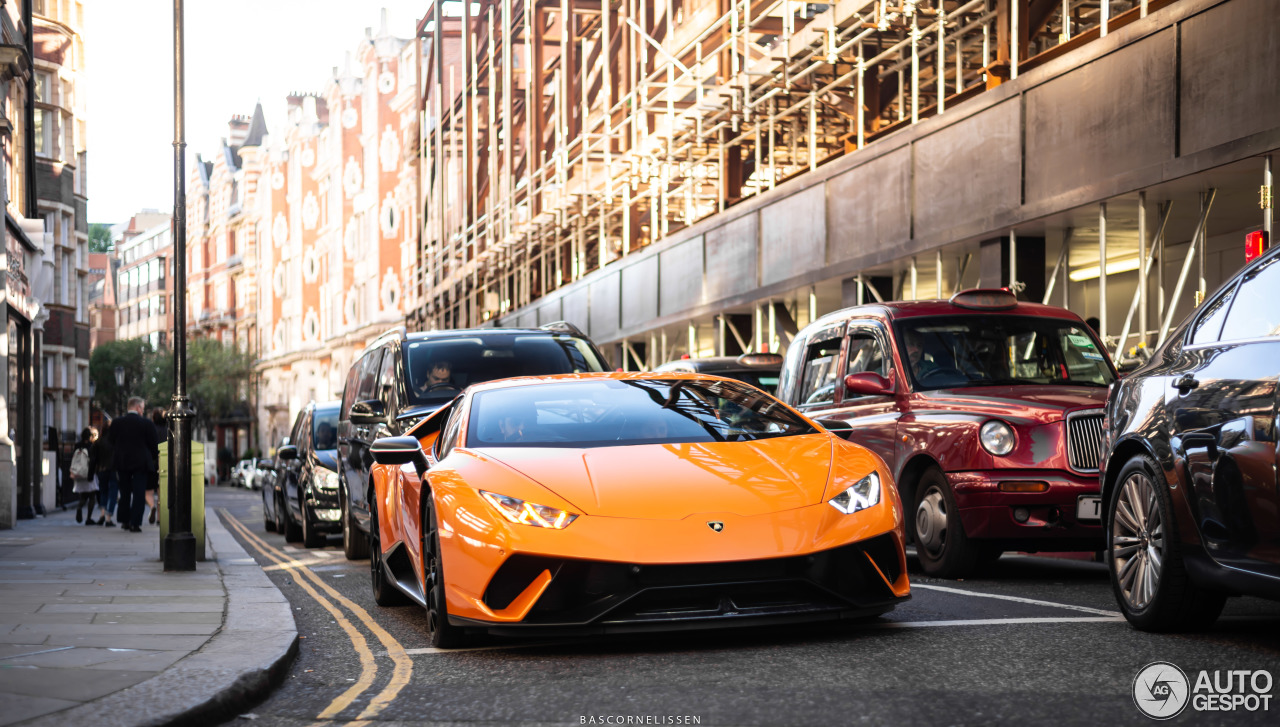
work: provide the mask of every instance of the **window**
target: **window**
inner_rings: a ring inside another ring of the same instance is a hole
[[[360,363],[360,379],[355,401],[364,401],[374,398],[378,373],[380,366],[383,349],[378,349],[363,357]]]
[[[1273,258],[1246,276],[1240,284],[1221,331],[1220,341],[1229,341],[1280,335],[1280,306],[1276,303],[1275,291],[1280,284],[1280,258]]]
[[[882,348],[872,332],[860,332],[850,336],[847,357],[846,375],[850,374],[872,372],[886,377],[888,373]]]
[[[43,156],[52,156],[54,152],[53,148],[54,112],[37,108],[34,112],[35,127],[34,134],[36,149],[36,153]]]
[[[438,450],[440,458],[443,458],[449,454],[456,444],[460,430],[461,417],[461,407],[455,404],[448,416],[448,419],[439,440],[439,446]]]
[[[36,87],[35,100],[37,103],[54,104],[53,89],[53,78],[51,73],[46,71],[36,71]]]
[[[583,339],[561,334],[484,334],[408,342],[403,347],[408,394],[414,404],[442,404],[452,399],[463,389],[472,384],[506,377],[577,373],[606,370],[604,365],[589,344]]]
[[[1212,343],[1216,342],[1231,300],[1234,293],[1234,286],[1230,289],[1213,301],[1207,306],[1193,325],[1191,341],[1192,345]]]
[[[798,401],[801,406],[829,405],[834,402],[836,380],[841,341],[838,337],[813,344],[808,349],[802,366]]]
[[[382,402],[388,412],[392,412],[398,407],[396,365],[398,358],[398,353],[395,347],[388,347],[385,352],[378,378],[378,397]]]

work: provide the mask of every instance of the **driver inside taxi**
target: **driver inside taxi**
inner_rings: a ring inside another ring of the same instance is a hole
[[[922,378],[940,368],[931,355],[925,353],[919,334],[909,333],[906,337],[906,347],[911,367],[917,377]]]

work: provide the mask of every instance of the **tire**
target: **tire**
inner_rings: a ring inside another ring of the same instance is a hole
[[[382,551],[379,539],[379,529],[376,505],[370,502],[370,529],[368,542],[370,563],[371,584],[374,600],[379,606],[390,607],[407,605],[409,601],[408,597],[393,584],[386,571],[382,556]]]
[[[326,536],[322,533],[317,531],[313,520],[314,516],[304,498],[300,503],[302,540],[305,548],[317,548],[324,547],[326,543]]]
[[[963,578],[974,572],[985,556],[994,551],[970,540],[965,534],[954,495],[943,473],[935,467],[931,467],[922,473],[914,489],[915,497],[908,522],[922,569],[930,576],[954,579]]]
[[[281,505],[280,498],[273,494],[273,499],[275,503],[274,508],[274,513],[275,531],[282,535],[286,534],[285,514]]]
[[[276,532],[276,522],[268,516],[267,502],[265,496],[263,499],[263,523],[264,529],[268,532]]]
[[[370,557],[368,539],[358,530],[350,514],[349,501],[345,488],[340,491],[342,536],[344,556],[349,560],[358,560]]]
[[[1108,505],[1106,525],[1108,547],[1106,559],[1116,599],[1126,619],[1138,630],[1156,632],[1192,631],[1206,628],[1218,618],[1225,604],[1226,594],[1201,588],[1192,583],[1185,566],[1171,500],[1161,468],[1148,456],[1138,455],[1128,461],[1117,478],[1117,488]]]
[[[277,519],[283,519],[284,527],[283,532],[286,542],[293,543],[301,542],[303,538],[303,534],[301,526],[294,520],[288,509],[287,505],[283,500],[283,494],[277,504],[281,511]]]
[[[471,636],[463,629],[449,623],[444,584],[443,567],[438,534],[438,522],[431,493],[428,489],[422,494],[425,499],[423,516],[421,522],[424,529],[422,536],[423,567],[424,571],[423,586],[427,603],[428,635],[430,645],[435,648],[449,649],[465,647],[472,642]],[[431,530],[425,530],[429,523]]]

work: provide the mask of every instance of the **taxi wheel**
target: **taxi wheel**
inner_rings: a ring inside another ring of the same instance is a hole
[[[369,557],[369,541],[358,530],[350,513],[348,492],[344,486],[340,491],[342,537],[344,555],[349,560],[357,560]]]
[[[1150,457],[1139,455],[1128,461],[1117,478],[1117,488],[1108,505],[1106,526],[1109,547],[1107,561],[1116,598],[1126,619],[1136,628],[1146,631],[1184,631],[1205,628],[1216,620],[1225,604],[1225,594],[1200,588],[1192,583],[1184,563],[1171,501],[1160,467]]]
[[[431,529],[422,533],[422,545],[424,578],[423,582],[427,605],[429,640],[432,647],[446,649],[464,647],[472,641],[465,630],[449,623],[444,584],[443,568],[438,533],[438,525],[432,494],[428,491],[422,494],[425,499],[422,522],[424,528],[429,525]]]
[[[376,504],[370,501],[370,530],[368,541],[370,564],[371,584],[375,603],[381,606],[400,606],[408,603],[408,598],[392,583],[387,574],[380,543],[380,532]]]
[[[929,575],[946,578],[962,578],[972,573],[982,559],[983,550],[966,537],[954,497],[943,473],[935,467],[922,472],[915,488],[916,498],[909,522],[916,547],[917,556],[923,570]]]

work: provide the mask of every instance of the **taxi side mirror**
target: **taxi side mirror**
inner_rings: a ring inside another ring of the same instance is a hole
[[[876,395],[892,395],[894,391],[892,380],[873,372],[860,372],[847,375],[844,380],[845,395],[863,396]]]

